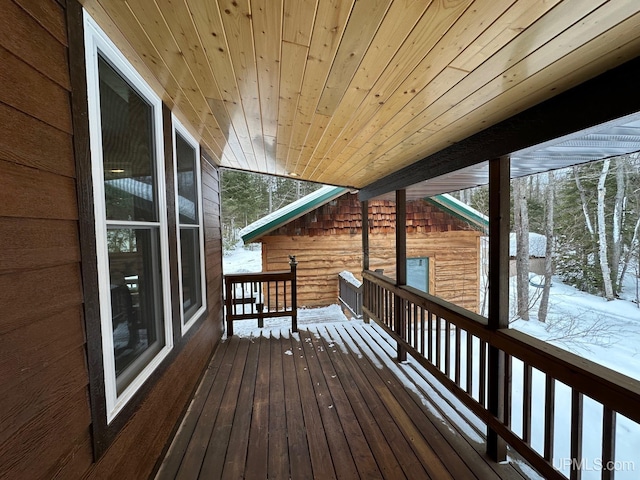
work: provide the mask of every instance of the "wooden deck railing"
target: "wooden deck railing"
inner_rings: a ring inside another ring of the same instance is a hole
[[[547,479],[567,479],[555,466],[570,466],[570,480],[580,480],[583,466],[583,403],[586,396],[602,406],[601,425],[589,425],[591,435],[601,431],[601,456],[599,460],[602,479],[613,479],[616,465],[622,465],[630,459],[615,459],[616,419],[618,413],[638,424],[640,420],[640,382],[607,368],[512,329],[489,330],[486,319],[447,302],[409,287],[395,285],[393,280],[378,273],[367,271],[363,273],[364,289],[364,313],[383,327],[398,343],[398,348],[405,350],[436,377],[470,409]],[[487,410],[487,387],[490,374],[487,363],[489,345],[497,348],[505,358],[505,375],[499,381],[504,384],[505,419],[498,419]],[[565,412],[555,412],[557,381],[571,388],[569,459],[554,459],[554,441],[557,415]],[[544,429],[544,444],[540,452],[532,446],[532,396],[534,375],[544,374],[545,386]],[[510,424],[513,395],[511,378],[514,361],[523,362],[523,393],[518,395],[523,420],[520,434],[516,433]],[[399,319],[395,309],[396,302],[400,302]]]
[[[292,331],[297,333],[297,293],[296,276],[297,262],[294,256],[290,256],[290,271],[279,271],[252,273],[225,274],[225,302],[227,333],[228,337],[233,335],[233,321],[240,320],[257,319],[259,328],[263,327],[265,318],[285,317],[290,316],[292,320]]]
[[[357,281],[349,272],[342,272],[338,275],[339,289],[339,297],[338,299],[344,307],[350,310],[354,316],[358,318],[362,317],[362,283]],[[355,283],[356,281],[359,285]]]

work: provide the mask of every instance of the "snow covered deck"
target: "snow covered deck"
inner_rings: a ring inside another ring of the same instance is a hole
[[[301,325],[299,334],[267,328],[265,336],[241,335],[225,339],[218,348],[157,475],[158,479],[189,478],[244,478],[305,479],[309,478],[468,479],[523,479],[537,476],[517,460],[505,465],[490,462],[484,453],[482,426],[456,400],[445,394],[434,379],[415,363],[396,364],[392,341],[379,326],[358,321]]]

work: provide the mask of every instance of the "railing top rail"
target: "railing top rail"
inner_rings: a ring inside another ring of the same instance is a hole
[[[640,381],[634,379],[606,367],[516,330],[511,329],[489,330],[486,318],[408,286],[397,287],[392,279],[376,272],[364,271],[363,277],[405,299],[467,331],[512,356],[545,373],[601,403],[609,406],[614,410],[640,424],[640,411],[637,407],[640,396]]]
[[[289,270],[284,270],[282,271],[254,272],[250,273],[239,273],[225,274],[224,278],[236,283],[243,282],[252,282],[276,280],[280,280],[292,277],[292,272]]]

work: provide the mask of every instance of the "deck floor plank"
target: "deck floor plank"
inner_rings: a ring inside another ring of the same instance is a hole
[[[318,348],[314,345],[312,337],[308,332],[299,332],[303,347],[315,396],[324,430],[332,433],[326,437],[337,478],[355,478],[359,476],[345,433],[342,427],[334,401],[329,391],[325,377],[317,357],[324,354],[324,347]]]
[[[299,334],[261,336],[257,338],[232,338],[224,341],[217,350],[156,477],[161,480],[179,478],[192,479],[231,478],[270,479],[305,479],[309,478],[366,479],[512,479],[522,478],[513,466],[493,464],[459,428],[446,423],[447,416],[435,400],[424,392],[419,397],[407,382],[409,376],[405,367],[394,364],[392,347],[375,326],[347,323],[316,326]]]
[[[318,352],[318,360],[325,375],[326,383],[330,393],[343,430],[348,441],[348,445],[359,474],[360,478],[382,478],[382,474],[377,464],[375,456],[371,449],[348,397],[346,391],[349,385],[343,386],[333,365],[329,355],[331,347],[320,338],[315,339],[310,336],[316,351]]]
[[[222,474],[222,480],[243,478],[245,470],[250,430],[256,401],[260,398],[255,395],[257,374],[259,363],[258,363],[261,341],[250,342],[244,373],[241,380],[237,403],[234,409],[234,413],[226,456]]]
[[[268,444],[270,440],[269,419],[270,391],[271,349],[269,340],[261,335],[260,340],[260,350],[257,371],[253,409],[249,434],[249,442],[246,463],[245,479],[256,479],[265,478],[268,471]],[[280,428],[279,432],[284,432],[285,428]]]
[[[302,410],[302,406],[293,357],[295,355],[300,355],[298,348],[292,345],[291,339],[286,338],[281,340],[282,346],[282,368],[285,391],[285,398],[287,433],[291,478],[312,478],[311,460]]]
[[[282,360],[283,356],[282,343],[277,339],[270,337],[269,342],[271,357],[269,384],[270,388],[269,397],[269,419],[268,442],[268,457],[267,478],[290,478],[290,462],[287,441],[287,418],[285,406],[285,390]]]
[[[302,342],[292,337],[293,354],[291,357],[295,364],[302,408],[313,473],[313,478],[324,479],[336,479],[336,474],[326,433],[334,433],[325,431],[309,369]]]

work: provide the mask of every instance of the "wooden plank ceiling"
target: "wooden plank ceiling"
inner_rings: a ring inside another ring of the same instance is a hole
[[[84,6],[161,96],[188,124],[220,166],[300,178],[323,183],[360,188],[622,63],[640,54],[640,1],[623,0],[217,0],[83,0]]]

